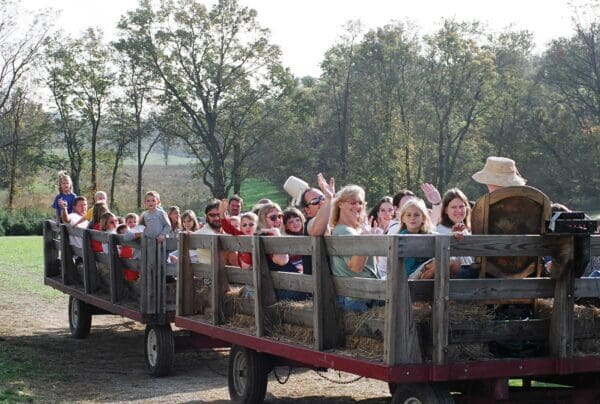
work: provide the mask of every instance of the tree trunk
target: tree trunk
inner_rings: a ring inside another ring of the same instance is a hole
[[[238,195],[240,194],[242,178],[241,180],[241,147],[237,141],[233,148],[233,157],[232,180],[234,189],[233,193]]]

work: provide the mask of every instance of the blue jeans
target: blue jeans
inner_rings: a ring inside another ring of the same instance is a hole
[[[368,300],[348,297],[342,296],[337,296],[337,303],[342,309],[347,311],[362,312],[369,310],[373,307],[384,306],[385,303],[383,301],[375,300]]]
[[[472,269],[468,266],[461,266],[461,267],[455,278],[462,279],[475,279],[479,277],[479,270],[475,269]]]

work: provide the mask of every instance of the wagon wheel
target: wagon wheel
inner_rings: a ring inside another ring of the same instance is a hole
[[[251,404],[262,403],[266,394],[267,384],[268,367],[267,358],[253,350],[235,345],[231,349],[229,358],[228,375],[228,388],[231,401],[236,403]]]
[[[394,385],[393,390],[392,404],[450,404],[455,402],[449,392],[439,386],[432,384],[421,383],[417,384],[394,384],[390,383],[390,391]]]
[[[69,298],[68,310],[69,320],[69,326],[71,334],[74,338],[81,339],[86,338],[90,333],[92,317],[91,308],[84,302],[71,296]]]
[[[174,361],[174,339],[170,324],[165,325],[147,325],[145,331],[145,351],[146,365],[151,376],[160,377],[168,375],[172,369]]]

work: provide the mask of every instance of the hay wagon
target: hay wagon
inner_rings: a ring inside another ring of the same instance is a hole
[[[120,315],[146,325],[145,336],[145,354],[148,371],[155,376],[163,376],[170,373],[174,360],[175,342],[171,326],[175,312],[175,283],[167,281],[176,275],[177,267],[166,263],[166,251],[177,249],[177,240],[171,239],[161,245],[144,237],[140,242],[123,240],[123,236],[57,224],[53,221],[45,221],[44,226],[44,283],[69,295],[68,313],[70,333],[76,338],[86,338],[90,332],[93,315],[111,314]],[[135,258],[119,258],[118,247],[127,247],[136,251]],[[97,252],[92,249],[92,243],[97,243],[110,253]],[[129,276],[129,282],[124,275],[124,271]]]
[[[268,373],[277,366],[303,367],[316,370],[333,369],[388,382],[395,402],[447,403],[452,402],[522,402],[530,396],[552,402],[600,402],[600,310],[576,304],[581,299],[600,299],[600,280],[579,278],[584,255],[600,255],[600,236],[583,235],[473,235],[459,242],[450,236],[257,237],[187,234],[160,246],[143,239],[142,244],[124,242],[120,236],[85,230],[75,230],[46,221],[44,239],[45,261],[45,283],[70,295],[69,314],[71,330],[76,338],[87,335],[92,314],[115,313],[146,324],[146,360],[153,375],[167,374],[173,360],[175,343],[169,322],[190,332],[186,345],[198,348],[230,346],[228,384],[233,402],[260,403],[266,394]],[[510,257],[547,256],[560,257],[562,265],[552,278],[450,280],[448,270],[438,270],[434,280],[407,281],[403,267],[403,256],[433,256],[443,269],[451,256]],[[335,255],[371,255],[388,257],[388,280],[332,277],[329,261]],[[274,272],[267,269],[266,255],[275,253],[312,256],[313,275]],[[335,304],[340,295],[382,302],[364,313],[343,312]],[[254,271],[224,266],[223,251],[252,252]],[[139,272],[138,291],[131,296],[121,275],[122,268]],[[276,301],[275,290],[306,292],[306,301]],[[140,258],[131,261],[117,258],[117,245],[128,245],[141,251]],[[93,240],[107,244],[110,254],[94,253],[89,246]],[[178,265],[165,264],[166,250],[179,249]],[[82,249],[69,245],[69,236],[82,236]],[[560,388],[531,387],[533,382],[561,384]],[[177,299],[166,277],[176,275]],[[527,313],[511,313],[511,307],[531,307]],[[509,387],[509,379],[522,379],[522,387]],[[193,263],[190,253],[207,258]]]
[[[600,310],[575,304],[579,299],[600,298],[600,279],[577,279],[583,250],[600,256],[600,237],[585,235],[473,235],[459,242],[451,236],[419,235],[415,236],[289,237],[240,237],[191,234],[182,236],[179,243],[182,258],[179,262],[176,326],[231,344],[228,377],[230,396],[234,402],[253,403],[263,401],[267,386],[267,375],[274,367],[283,366],[338,370],[388,382],[394,403],[505,402],[521,402],[532,397],[550,402],[600,402]],[[435,280],[407,281],[403,265],[404,256],[433,256],[444,269],[451,256],[510,257],[548,256],[561,257],[562,263],[554,278],[498,279],[450,279],[448,270],[438,270]],[[388,279],[341,278],[330,275],[329,258],[335,255],[371,255],[388,257]],[[313,276],[269,271],[264,256],[274,253],[312,256]],[[254,271],[247,271],[223,265],[222,251],[252,251]],[[342,312],[335,304],[340,295],[382,302],[364,313]],[[276,289],[309,293],[306,301],[276,301]],[[186,251],[204,249],[211,252],[211,263],[191,263]],[[555,383],[570,387],[550,388],[531,387],[533,382]],[[522,379],[522,388],[509,387],[509,379]],[[526,316],[521,310],[529,307]]]

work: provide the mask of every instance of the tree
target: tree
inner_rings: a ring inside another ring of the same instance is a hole
[[[91,188],[94,192],[98,189],[97,176],[97,156],[98,136],[103,116],[109,100],[111,84],[114,78],[114,74],[111,69],[110,54],[107,47],[102,41],[102,32],[90,28],[84,32],[81,38],[76,39],[56,37],[48,42],[47,61],[50,74],[50,87],[54,95],[54,99],[63,104],[63,108],[68,106],[69,112],[83,119],[87,122],[90,135],[89,139],[91,167]]]
[[[422,160],[422,142],[417,130],[422,104],[421,89],[423,85],[423,77],[420,70],[420,46],[417,36],[408,24],[394,23],[367,33],[357,53],[355,95],[356,132],[353,140],[352,177],[367,185],[372,196],[390,194],[401,187],[413,187],[413,179],[419,177],[418,164],[411,164]],[[375,172],[371,167],[379,167]]]
[[[337,153],[337,161],[339,165],[339,177],[343,180],[347,179],[349,166],[349,141],[351,129],[352,107],[351,101],[356,72],[355,65],[357,43],[362,29],[359,22],[347,22],[346,27],[346,33],[342,38],[342,43],[333,47],[326,52],[325,59],[321,65],[323,72],[323,79],[328,87],[333,108],[332,112],[335,125],[334,136]]]
[[[488,107],[488,89],[495,76],[492,53],[477,44],[482,32],[478,24],[458,23],[451,20],[444,20],[441,29],[433,35],[425,38],[427,52],[423,74],[425,78],[425,95],[432,110],[432,128],[437,146],[437,168],[434,181],[440,189],[444,189],[451,181],[460,158],[463,145],[475,122]]]
[[[46,15],[34,12],[26,23],[27,17],[19,8],[18,3],[8,0],[0,0],[0,114],[6,113],[5,108],[10,99],[13,90],[25,76],[28,71],[35,63],[49,28]],[[0,148],[5,144],[5,140],[0,138]]]
[[[48,132],[48,120],[42,109],[41,105],[31,102],[28,98],[28,88],[19,86],[13,89],[11,97],[5,104],[7,112],[0,117],[0,133],[3,139],[7,140],[4,147],[0,148],[0,184],[8,187],[8,209],[13,209],[15,198],[19,190],[19,183],[23,181],[28,177],[33,175],[38,171],[43,160],[43,145],[46,144],[43,134]]]
[[[142,196],[143,170],[146,159],[158,139],[156,139],[150,143],[150,147],[144,154],[143,145],[145,139],[151,136],[151,132],[144,127],[144,122],[147,103],[151,101],[153,96],[153,86],[156,86],[156,77],[151,69],[146,69],[142,62],[140,53],[136,43],[125,38],[120,38],[122,39],[112,44],[118,52],[119,80],[120,88],[124,91],[123,104],[128,106],[132,116],[131,123],[135,140],[136,152],[137,177],[136,182],[136,205],[138,209],[142,209]]]
[[[577,154],[577,165],[586,169],[577,169],[582,175],[581,181],[582,193],[595,193],[600,185],[600,181],[597,176],[589,176],[589,172],[598,172],[600,168],[600,22],[596,20],[585,24],[574,18],[574,35],[570,38],[560,38],[553,41],[543,57],[541,75],[542,83],[546,84],[553,92],[550,96],[570,113],[579,126],[573,141],[584,146],[581,154]],[[566,169],[572,165],[575,160],[567,158],[557,162]]]
[[[240,137],[259,117],[252,115],[257,106],[281,91],[280,77],[286,75],[279,62],[280,52],[279,47],[269,44],[268,31],[257,24],[255,11],[239,5],[236,0],[220,0],[209,11],[202,5],[193,0],[165,1],[157,11],[153,10],[150,1],[142,0],[138,9],[128,13],[118,26],[129,42],[137,48],[145,67],[161,78],[166,103],[170,103],[170,110],[181,115],[187,128],[180,136],[202,168],[201,176],[215,197],[225,197],[232,186],[232,174],[227,168],[228,160],[234,158],[234,149],[240,146],[238,160],[249,152]]]

